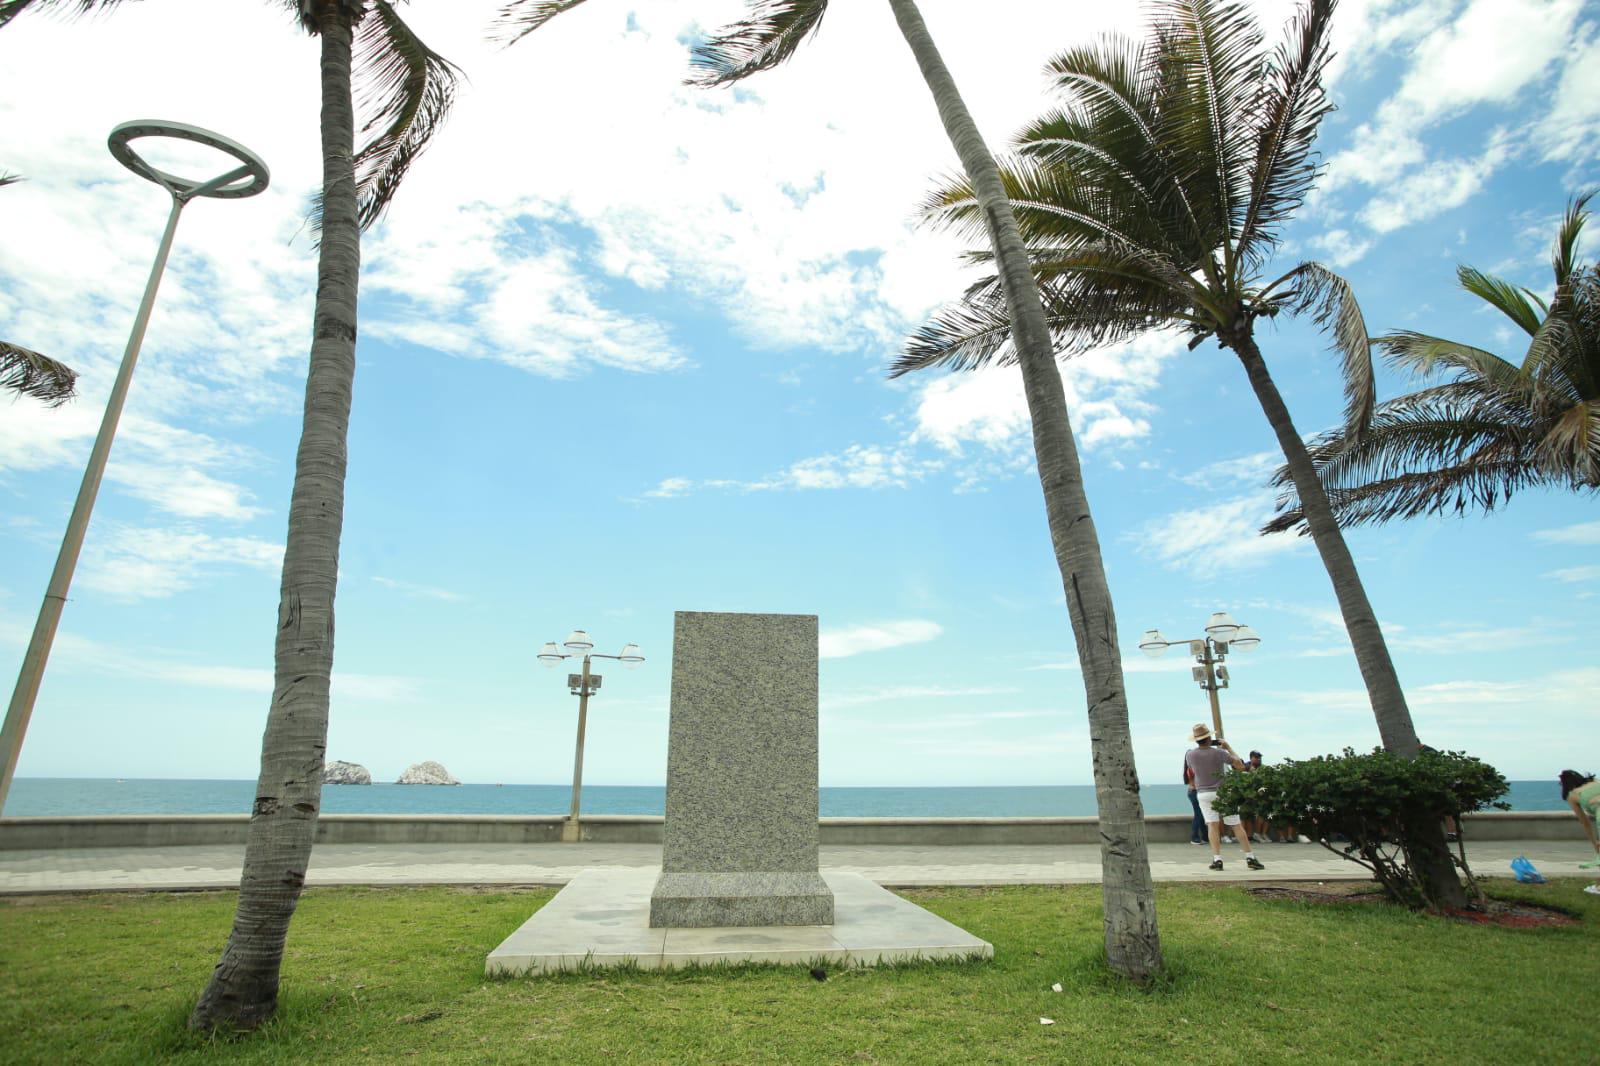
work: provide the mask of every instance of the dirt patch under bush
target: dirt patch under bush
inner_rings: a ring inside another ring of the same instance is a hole
[[[1581,918],[1560,908],[1521,901],[1513,902],[1489,899],[1465,908],[1446,911],[1443,915],[1451,920],[1509,928],[1565,927],[1581,924]],[[1311,886],[1293,883],[1257,885],[1248,889],[1249,894],[1259,899],[1325,904],[1366,904],[1387,905],[1391,903],[1382,891],[1363,882]]]

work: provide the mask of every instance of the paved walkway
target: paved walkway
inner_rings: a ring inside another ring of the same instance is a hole
[[[314,850],[307,883],[314,885],[506,884],[511,885],[563,885],[584,868],[655,866],[662,862],[659,844],[536,844],[532,845],[324,845]],[[0,851],[0,894],[80,891],[236,888],[239,880],[243,846],[209,846]],[[822,846],[823,869],[858,873],[887,886],[1098,883],[1100,874],[1098,846],[870,846]],[[1365,880],[1364,869],[1316,845],[1255,845],[1266,870],[1248,872],[1236,846],[1224,844],[1225,873],[1207,871],[1208,850],[1187,844],[1157,844],[1150,847],[1152,874],[1157,881],[1255,880]],[[1594,855],[1586,841],[1526,841],[1470,843],[1467,856],[1476,874],[1508,876],[1510,859],[1525,854],[1545,876],[1600,873],[1577,868]]]

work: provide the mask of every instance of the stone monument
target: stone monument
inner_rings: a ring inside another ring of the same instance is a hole
[[[487,956],[485,972],[494,975],[632,965],[647,969],[751,962],[868,967],[897,961],[992,957],[993,946],[854,872],[818,870],[818,619],[809,615],[677,612],[675,622],[662,866],[585,868]]]
[[[672,928],[832,925],[835,899],[818,867],[818,619],[813,615],[677,612],[675,618],[662,872],[650,897],[649,926]]]

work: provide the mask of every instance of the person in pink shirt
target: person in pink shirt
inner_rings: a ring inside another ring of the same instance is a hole
[[[1265,867],[1254,855],[1249,835],[1242,827],[1242,818],[1238,815],[1223,816],[1215,812],[1212,804],[1225,769],[1244,770],[1246,765],[1237,755],[1225,739],[1213,738],[1210,726],[1200,723],[1193,727],[1192,734],[1197,746],[1185,753],[1185,765],[1193,774],[1197,800],[1207,827],[1212,858],[1209,870],[1221,871],[1224,867],[1221,855],[1222,828],[1224,823],[1231,828],[1242,850],[1249,870],[1261,870]]]

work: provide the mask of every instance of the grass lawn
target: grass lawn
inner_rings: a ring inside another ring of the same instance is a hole
[[[232,917],[234,894],[123,895],[0,900],[0,1056],[6,1063],[157,1060],[290,1063],[328,1060],[597,1063],[1290,1062],[1500,1062],[1586,1059],[1595,1047],[1592,977],[1600,951],[1600,901],[1570,879],[1536,887],[1491,884],[1495,894],[1556,904],[1582,915],[1581,926],[1522,930],[1472,926],[1374,904],[1265,901],[1227,884],[1159,887],[1158,904],[1170,976],[1151,990],[1127,987],[1105,975],[1102,959],[1099,886],[921,890],[903,894],[995,944],[995,960],[833,973],[818,983],[801,967],[484,979],[484,956],[553,893],[432,889],[310,889],[290,931],[279,1016],[260,1033],[233,1041],[208,1041],[186,1032],[182,1024],[220,950]]]

